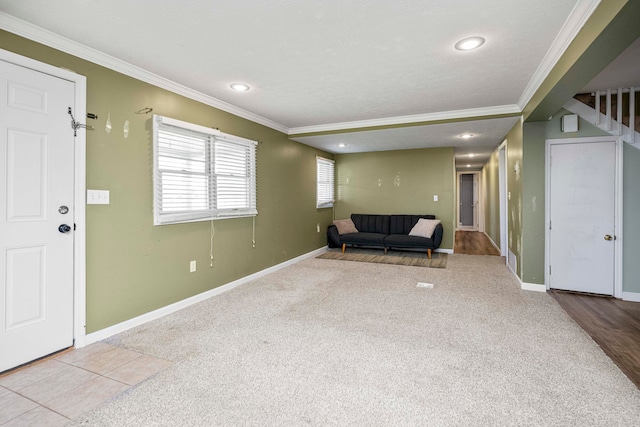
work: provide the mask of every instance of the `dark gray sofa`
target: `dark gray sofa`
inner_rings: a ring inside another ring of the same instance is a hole
[[[431,238],[416,236],[410,236],[409,233],[416,224],[420,218],[429,219],[436,219],[434,215],[382,215],[352,214],[351,218],[358,232],[340,235],[335,225],[330,225],[327,231],[328,247],[333,248],[341,247],[344,253],[347,246],[354,246],[383,248],[386,255],[388,249],[413,250],[423,250],[427,252],[428,258],[432,257],[432,252],[439,247],[442,240],[443,228],[442,224],[437,225]]]

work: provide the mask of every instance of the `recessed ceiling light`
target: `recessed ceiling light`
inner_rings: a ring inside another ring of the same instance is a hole
[[[338,147],[342,148],[347,146],[348,145],[344,143],[340,143],[339,142]]]
[[[469,155],[468,153],[468,157],[473,157],[476,155],[474,153],[470,153]]]
[[[240,92],[248,91],[250,88],[251,87],[246,84],[240,83],[234,83],[229,86],[234,90]]]
[[[458,138],[465,139],[469,139],[475,136],[475,135],[468,133],[465,133],[458,135]]]
[[[469,37],[459,41],[455,45],[456,50],[466,51],[476,49],[485,43],[485,39],[481,37],[475,36],[473,37]]]

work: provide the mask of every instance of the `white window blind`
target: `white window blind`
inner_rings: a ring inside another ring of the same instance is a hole
[[[318,156],[316,159],[317,165],[317,208],[322,208],[333,207],[334,199],[334,161],[324,158]]]
[[[154,116],[153,136],[154,156],[154,224],[158,225],[165,224],[257,215],[256,198],[256,142],[230,135],[224,134],[216,130],[160,116]]]

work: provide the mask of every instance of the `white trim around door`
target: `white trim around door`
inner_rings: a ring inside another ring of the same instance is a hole
[[[86,130],[79,127],[75,141],[74,201],[75,206],[74,259],[74,347],[79,348],[85,346],[86,326]],[[45,63],[4,50],[0,48],[0,59],[7,62],[72,82],[75,86],[74,117],[83,123],[86,116],[86,77]]]

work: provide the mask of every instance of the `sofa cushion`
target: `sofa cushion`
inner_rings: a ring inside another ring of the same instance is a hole
[[[440,224],[440,220],[436,220],[420,218],[416,224],[409,233],[410,236],[417,236],[431,238],[436,228],[437,224]]]
[[[345,234],[340,236],[340,242],[353,245],[374,246],[383,247],[384,245],[385,234],[377,233],[360,232],[356,233]]]
[[[351,217],[356,227],[359,232],[365,232],[374,233],[389,234],[389,222],[390,218],[389,215],[379,215],[357,214],[352,214]]]
[[[433,239],[418,236],[414,236],[403,234],[393,234],[387,236],[384,240],[384,246],[388,248],[413,248],[434,249]]]
[[[340,220],[334,220],[333,222],[337,229],[339,234],[341,235],[351,233],[355,233],[359,232],[355,225],[351,219],[344,219]]]
[[[389,234],[406,234],[408,235],[411,230],[421,218],[428,219],[435,219],[435,215],[390,215],[390,223]]]

